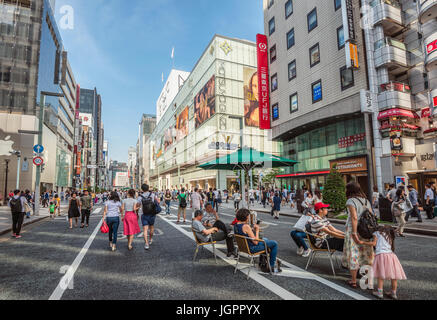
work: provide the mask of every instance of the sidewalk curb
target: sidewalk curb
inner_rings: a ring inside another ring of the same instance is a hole
[[[403,229],[406,233],[431,236],[437,237],[437,230],[427,230],[408,227],[407,226]],[[329,218],[328,220],[333,223],[338,224],[345,225],[346,221],[345,220],[335,219]],[[302,216],[299,214],[294,214],[280,213],[280,215],[290,217],[296,218],[300,218]],[[255,209],[256,212],[270,214],[270,211],[268,210],[259,209]]]
[[[34,220],[26,222],[23,222],[23,223],[22,227],[27,226],[46,219],[50,217],[48,216],[42,216],[44,217],[35,218]],[[11,228],[5,229],[1,231],[0,232],[0,236],[1,236],[5,234],[10,233],[12,230],[12,226]]]

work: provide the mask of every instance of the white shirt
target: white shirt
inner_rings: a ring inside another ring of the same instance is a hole
[[[375,250],[375,255],[386,253],[392,253],[391,246],[384,236],[382,235],[381,235],[378,231],[373,234],[377,237],[377,242]]]
[[[200,203],[202,198],[198,192],[194,192],[193,194],[192,192],[191,198],[193,209],[200,209],[201,205]]]
[[[305,229],[306,224],[312,220],[312,217],[307,215],[302,215],[302,216],[295,225],[294,228],[295,229],[299,231],[306,232],[306,227]]]
[[[427,200],[429,196],[429,201],[430,200],[434,200],[434,194],[432,190],[433,189],[426,189],[425,196],[425,200]]]
[[[116,202],[112,200],[111,200],[106,204],[107,210],[107,217],[118,217],[120,216],[120,212],[119,208],[121,208],[121,202]]]

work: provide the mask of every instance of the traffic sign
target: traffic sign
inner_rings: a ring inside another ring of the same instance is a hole
[[[38,154],[43,152],[44,151],[44,147],[43,146],[38,144],[39,145],[35,145],[33,149],[35,153],[39,153]]]
[[[44,162],[44,160],[40,157],[35,157],[33,160],[34,165],[39,166],[41,166]]]

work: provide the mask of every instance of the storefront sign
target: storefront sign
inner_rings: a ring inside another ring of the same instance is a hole
[[[346,42],[351,40],[355,40],[355,27],[354,20],[353,5],[353,1],[351,0],[342,0],[342,9],[343,21],[345,40]]]
[[[362,172],[367,171],[367,159],[364,155],[364,157],[348,158],[349,159],[332,160],[330,162],[330,164],[331,170],[336,163],[337,170],[341,173],[345,173]]]
[[[433,52],[437,50],[437,39],[431,42],[432,43],[427,44],[427,54],[431,54]]]
[[[346,137],[339,138],[338,143],[338,147],[341,148],[346,148],[352,146],[357,142],[365,141],[365,138],[366,134],[364,133],[360,133],[362,134],[358,134]]]
[[[268,51],[267,38],[265,35],[257,34],[257,55],[258,59],[259,93],[260,125],[260,129],[271,129],[270,116],[269,82],[268,57]]]
[[[418,168],[420,170],[435,170],[437,166],[437,158],[436,145],[433,143],[425,143],[427,144],[417,145],[416,148],[416,156]]]
[[[361,109],[362,113],[373,113],[374,111],[374,101],[377,101],[377,96],[371,92],[363,89],[360,92],[360,99]]]

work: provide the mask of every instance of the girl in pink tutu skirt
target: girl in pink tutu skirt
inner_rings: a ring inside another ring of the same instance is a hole
[[[375,259],[373,265],[373,276],[378,280],[378,290],[372,293],[378,298],[383,299],[383,290],[384,280],[391,280],[392,289],[390,293],[386,293],[390,298],[397,300],[397,280],[407,280],[403,268],[394,252],[395,229],[390,226],[380,226],[377,231],[373,234],[373,242],[361,242],[363,244],[375,247]]]

